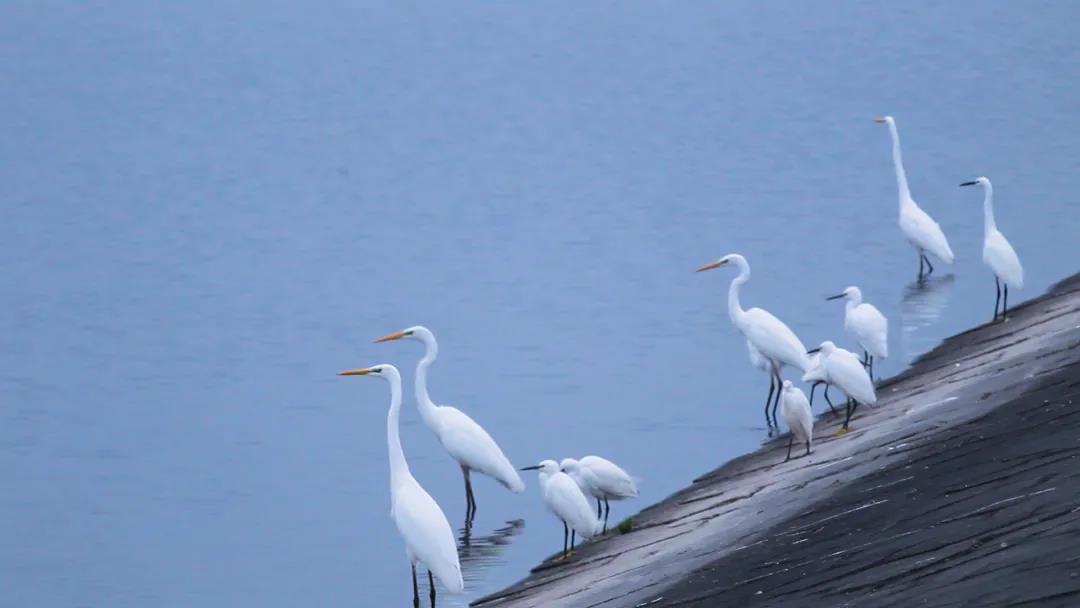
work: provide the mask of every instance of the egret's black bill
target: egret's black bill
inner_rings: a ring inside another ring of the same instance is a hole
[[[542,467],[539,465],[534,465],[530,466],[524,467],[519,470],[523,471],[534,470],[538,470]]]
[[[968,181],[970,182],[965,182],[960,184],[960,187],[971,186],[975,185],[979,182],[973,181]]]
[[[818,353],[821,349],[821,347],[817,347],[807,351],[807,354],[814,354]]]
[[[827,297],[826,300],[834,300],[844,298],[846,294],[842,293],[839,294]]]

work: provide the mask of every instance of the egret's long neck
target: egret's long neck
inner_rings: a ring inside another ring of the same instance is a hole
[[[437,426],[437,420],[435,415],[437,407],[430,398],[427,388],[427,375],[429,367],[436,359],[438,352],[437,341],[432,337],[424,340],[425,348],[425,356],[418,362],[415,380],[415,389],[418,409],[426,425],[434,431]]]
[[[983,184],[985,192],[984,195],[984,235],[988,236],[996,230],[996,226],[993,208],[993,189],[990,183]]]
[[[846,299],[845,308],[846,313],[850,314],[853,309],[862,303],[862,299],[860,295],[855,297],[851,297]]]
[[[390,470],[390,478],[392,487],[412,477],[403,452],[399,434],[399,417],[402,399],[402,393],[400,376],[390,379],[391,391],[391,401],[387,419],[388,450]]]
[[[740,293],[742,285],[748,281],[750,276],[750,271],[748,266],[744,263],[737,263],[739,267],[740,271],[739,275],[732,281],[729,287],[728,302],[729,315],[733,323],[741,329],[744,325],[746,313],[741,304],[740,299]]]
[[[912,202],[905,171],[903,166],[901,148],[898,132],[894,122],[888,122],[893,145],[892,153],[894,162],[899,194],[899,200],[901,207],[908,203]]]

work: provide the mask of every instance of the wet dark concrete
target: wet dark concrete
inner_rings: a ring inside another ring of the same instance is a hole
[[[778,439],[699,478],[689,487],[638,514],[635,531],[590,542],[565,564],[544,563],[522,582],[474,603],[482,606],[1080,606],[1080,274],[1014,311],[1007,323],[979,327],[951,338],[879,388],[880,407],[859,412],[850,435],[832,437],[838,422],[827,416],[818,421],[814,455],[782,464],[786,438]]]

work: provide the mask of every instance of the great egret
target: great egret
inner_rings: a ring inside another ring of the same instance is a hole
[[[522,468],[521,470],[538,470],[541,496],[547,508],[564,523],[564,545],[562,558],[566,558],[574,548],[574,540],[571,536],[568,552],[567,537],[571,530],[585,539],[595,535],[600,527],[599,519],[594,517],[588,500],[576,482],[568,475],[560,470],[558,464],[553,460],[543,460],[539,464]]]
[[[822,358],[822,363],[829,383],[845,393],[848,398],[844,423],[839,434],[845,433],[849,430],[848,425],[858,404],[874,405],[877,401],[874,386],[866,370],[855,354],[837,346],[832,341],[824,341],[819,348]]]
[[[425,355],[419,362],[416,369],[415,388],[418,409],[425,424],[438,438],[442,445],[459,464],[463,474],[467,501],[466,522],[472,522],[477,509],[471,482],[470,472],[475,471],[490,476],[515,493],[521,493],[525,487],[523,481],[497,444],[485,430],[467,415],[455,407],[437,405],[430,399],[427,389],[427,371],[438,355],[438,345],[431,331],[422,326],[415,326],[378,338],[376,342],[410,339],[422,342],[425,346]]]
[[[813,418],[811,409],[806,396],[801,389],[794,387],[791,381],[784,380],[781,391],[781,412],[787,423],[790,431],[790,435],[785,462],[791,459],[791,451],[793,443],[797,440],[801,443],[805,443],[807,457],[811,452],[813,429]]]
[[[747,340],[752,363],[755,351],[768,362],[771,379],[769,395],[765,405],[765,414],[770,433],[774,427],[779,428],[776,418],[776,409],[779,403],[779,388],[782,383],[780,372],[784,365],[792,365],[804,371],[808,369],[809,361],[805,347],[791,329],[770,313],[760,308],[743,309],[739,299],[741,288],[750,278],[750,267],[742,255],[732,253],[698,268],[697,273],[730,264],[736,265],[740,273],[730,284],[728,298],[728,311],[732,322]],[[769,406],[773,398],[774,386],[776,390],[776,398],[770,419]]]
[[[638,491],[634,479],[625,471],[613,462],[598,456],[589,455],[579,460],[568,458],[563,459],[560,464],[561,469],[577,483],[583,493],[596,499],[597,505],[597,518],[601,518],[601,501],[603,501],[603,528],[602,532],[606,532],[610,509],[609,500],[620,500],[638,497]]]
[[[401,377],[394,365],[383,364],[372,367],[338,372],[342,376],[357,376],[370,375],[383,378],[390,383],[391,400],[387,420],[387,430],[390,473],[391,517],[405,543],[412,570],[413,606],[419,608],[419,597],[416,574],[416,566],[418,562],[428,569],[431,607],[435,606],[436,593],[432,573],[450,593],[463,593],[464,585],[455,539],[447,518],[437,503],[412,476],[402,449],[399,433],[399,416],[401,404]]]
[[[1020,289],[1023,284],[1023,269],[1016,253],[1010,243],[996,227],[993,210],[993,189],[990,180],[985,177],[979,177],[973,181],[963,183],[961,186],[981,185],[984,189],[984,230],[983,261],[994,272],[997,289],[997,298],[995,302],[994,321],[998,319],[998,308],[1002,295],[1002,283],[1004,283],[1004,303],[1001,314],[1002,321],[1006,318],[1008,291],[1009,287]]]
[[[892,150],[899,193],[899,223],[901,230],[907,239],[918,252],[920,260],[919,280],[933,272],[933,267],[924,252],[930,252],[947,264],[953,264],[954,255],[940,226],[912,200],[902,161],[899,137],[894,118],[890,116],[874,118],[875,122],[887,124],[890,131],[893,146]],[[929,270],[924,276],[923,266],[924,261]]]
[[[872,379],[873,375],[873,357],[887,358],[888,354],[887,340],[888,324],[883,314],[874,305],[862,301],[861,290],[855,286],[849,286],[841,293],[827,298],[828,301],[842,298],[846,299],[844,325],[846,330],[864,350],[865,363]]]

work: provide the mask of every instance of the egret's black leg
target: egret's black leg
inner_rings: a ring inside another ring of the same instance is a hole
[[[605,507],[603,530],[606,534],[606,528],[608,523],[608,519],[610,511],[610,506],[609,502],[607,498],[604,499]]]
[[[925,276],[929,276],[934,270],[934,269],[928,257],[923,254],[923,258],[925,259],[926,263],[928,269]]]
[[[847,430],[850,421],[857,407],[858,403],[857,401],[849,398],[847,404],[847,412],[844,424],[842,428]]]
[[[432,574],[430,570],[428,571],[429,585],[429,593],[431,605],[431,608],[435,608],[436,592],[435,586]]]
[[[573,551],[575,547],[576,541],[576,531],[575,529],[571,529],[571,540],[570,547],[571,551]]]
[[[873,381],[873,356],[869,355],[869,353],[867,353],[868,361],[868,370],[872,383]]]
[[[767,427],[771,436],[772,424],[769,414],[769,407],[773,397],[775,381],[774,377],[770,374],[770,388],[765,407],[765,415],[767,423]]]
[[[819,381],[815,382],[811,385],[811,391],[809,401],[810,406],[812,407],[813,405],[814,391],[815,393],[816,387],[822,382]]]
[[[778,420],[776,416],[776,412],[779,405],[782,392],[782,385],[783,381],[778,372],[774,372],[776,390],[775,393],[775,400],[772,406],[772,425],[778,435],[780,430]]]
[[[806,456],[809,456],[811,452],[811,443],[809,439],[808,439],[806,443]]]
[[[794,435],[793,431],[790,435],[789,441],[787,449],[787,453],[786,457],[784,461],[785,463],[791,459],[791,451],[794,439]]]
[[[602,511],[601,510],[601,500],[602,499],[598,498],[596,499],[597,503],[597,518],[599,519],[601,516]]]
[[[417,580],[416,575],[416,571],[415,564],[412,564],[412,572],[413,598],[413,608],[419,608],[419,597]]]
[[[924,257],[921,251],[919,253],[920,269],[919,267],[918,281],[922,281],[924,277]]]
[[[463,474],[467,504],[466,515],[466,522],[471,523],[475,515],[475,501],[471,485],[471,481],[469,469],[463,465],[461,468]]]
[[[1002,321],[1006,320],[1007,303],[1008,295],[1008,287],[1006,283],[1003,290],[1004,292],[1002,311],[1001,316]]]
[[[564,544],[563,555],[564,559],[567,555],[567,552],[569,536],[569,530],[567,525],[564,520]]]
[[[864,348],[864,356],[861,362],[865,369],[869,364],[869,353]]]
[[[1001,297],[1001,286],[1000,281],[995,275],[995,281],[997,293],[996,297],[993,321],[997,321],[998,317],[998,313]]]
[[[827,402],[831,411],[834,415],[838,413],[837,412],[829,397],[828,392],[829,385],[827,383],[824,391],[824,395]]]

